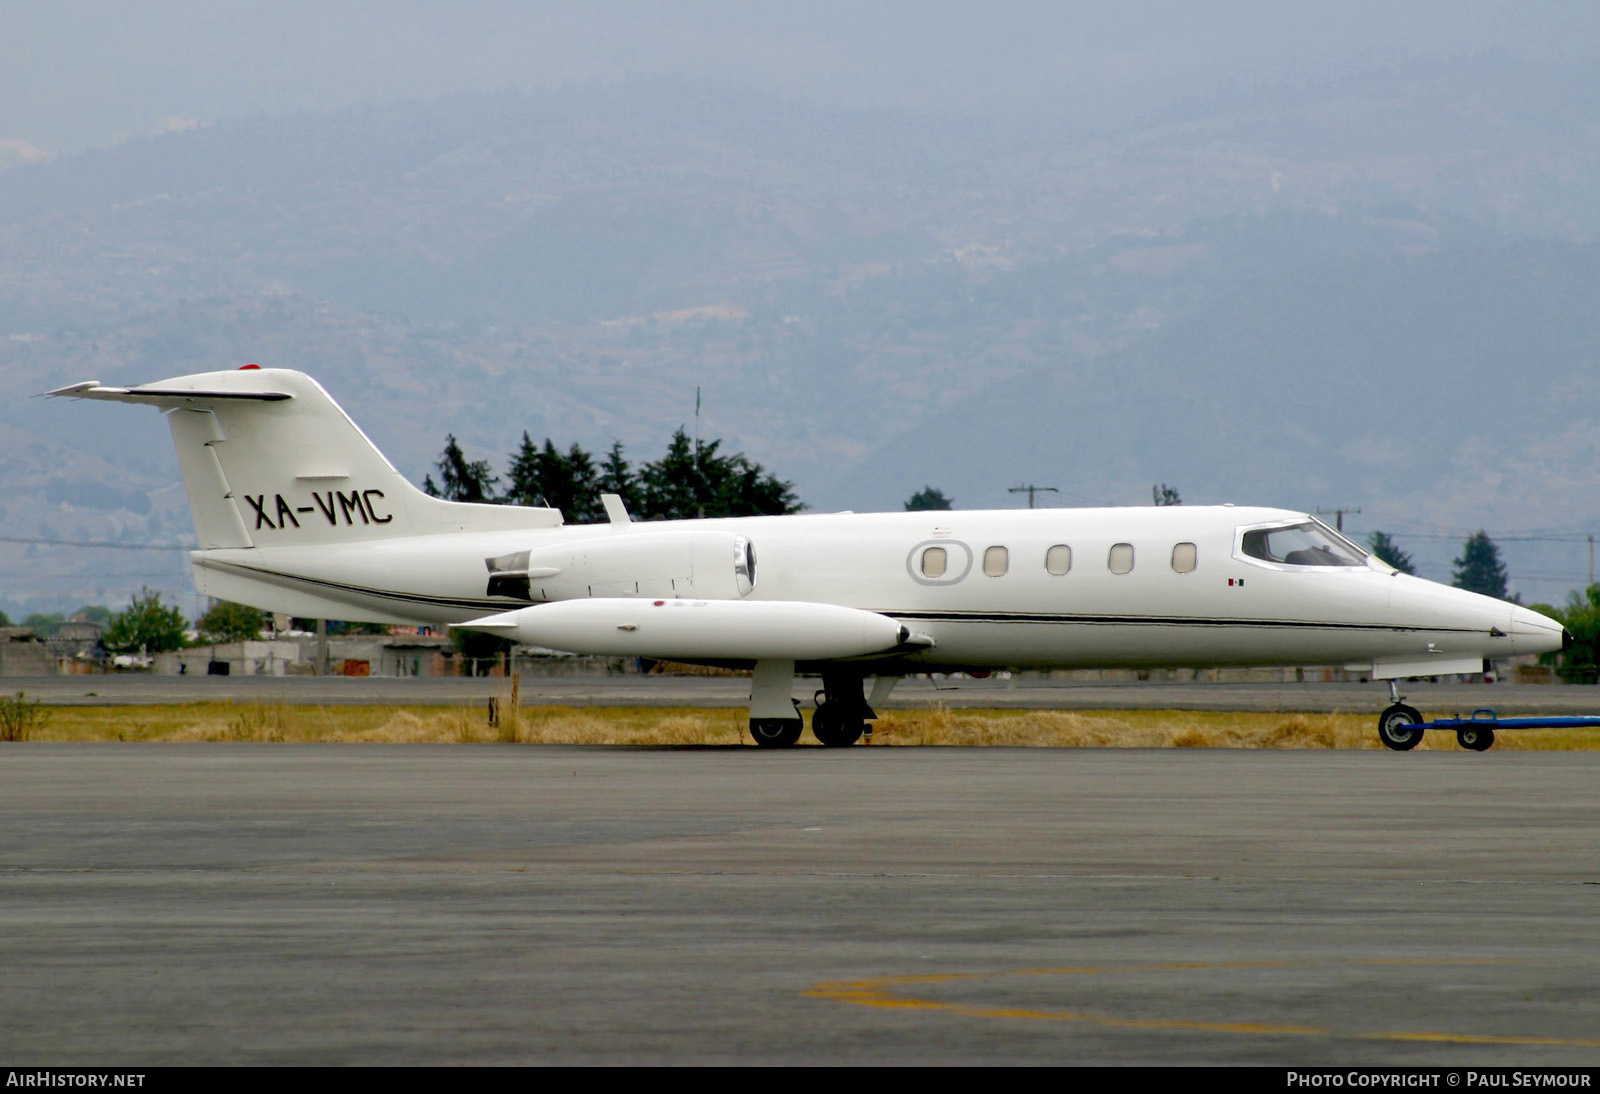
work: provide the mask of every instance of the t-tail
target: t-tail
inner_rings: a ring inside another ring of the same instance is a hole
[[[201,549],[298,546],[468,531],[557,526],[563,522],[557,510],[450,502],[427,495],[407,481],[314,379],[293,370],[249,368],[185,376],[133,387],[110,387],[92,381],[54,391],[51,395],[145,404],[165,410],[178,456]]]

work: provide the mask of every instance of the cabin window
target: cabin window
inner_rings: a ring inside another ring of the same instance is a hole
[[[924,577],[937,580],[945,575],[948,563],[947,552],[943,547],[931,547],[924,550],[921,559],[921,571]]]
[[[1071,567],[1072,554],[1070,546],[1062,544],[1050,546],[1045,557],[1045,566],[1047,573],[1053,576],[1061,576],[1067,574]]]
[[[1197,547],[1192,541],[1175,544],[1172,554],[1172,569],[1178,573],[1189,573],[1195,570],[1197,565]]]
[[[1009,553],[1007,548],[1003,546],[990,546],[985,551],[983,561],[983,571],[987,576],[996,577],[1005,575],[1008,569],[1009,561]]]
[[[1126,543],[1117,543],[1111,547],[1108,558],[1108,568],[1114,574],[1128,574],[1134,567],[1134,549],[1132,544]]]

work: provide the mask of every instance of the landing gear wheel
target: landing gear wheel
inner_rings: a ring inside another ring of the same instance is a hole
[[[803,731],[803,721],[798,719],[751,719],[749,723],[750,733],[759,747],[770,748],[785,748],[794,746],[798,741]]]
[[[1458,743],[1462,748],[1475,751],[1484,751],[1492,747],[1494,742],[1494,733],[1492,729],[1486,728],[1469,727],[1457,730],[1457,737]]]
[[[850,717],[843,704],[824,701],[816,707],[812,719],[812,733],[821,745],[828,747],[845,747],[855,744],[863,734],[864,725],[859,717]]]
[[[1385,709],[1378,719],[1378,734],[1383,744],[1392,750],[1403,751],[1413,749],[1421,740],[1425,731],[1415,726],[1422,721],[1420,712],[1409,706],[1397,703]]]

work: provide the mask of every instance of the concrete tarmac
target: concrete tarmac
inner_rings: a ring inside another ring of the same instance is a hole
[[[1385,683],[1079,683],[1024,677],[1010,679],[912,678],[900,681],[886,706],[901,709],[942,705],[953,708],[1238,710],[1247,711],[1357,712],[1376,714],[1389,702]],[[114,705],[222,701],[328,705],[409,705],[479,703],[507,693],[508,681],[495,678],[381,678],[237,676],[223,677],[114,674],[89,676],[8,677],[1,686],[53,705]],[[748,678],[632,675],[558,677],[523,675],[521,699],[527,705],[736,707],[749,702]],[[1600,688],[1585,686],[1490,684],[1436,684],[1409,681],[1401,686],[1408,702],[1430,715],[1487,707],[1508,714],[1600,714]],[[807,700],[821,682],[802,677],[795,685],[794,696]]]
[[[614,748],[496,746],[0,745],[0,1060],[17,1065],[647,1063],[1600,1065],[1600,754],[1170,750]]]

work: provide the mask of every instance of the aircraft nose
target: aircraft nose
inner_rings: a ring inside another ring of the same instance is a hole
[[[1509,631],[1515,653],[1546,653],[1569,648],[1573,640],[1571,634],[1557,621],[1524,607],[1514,606],[1512,610]]]

